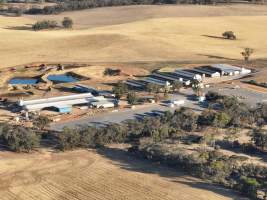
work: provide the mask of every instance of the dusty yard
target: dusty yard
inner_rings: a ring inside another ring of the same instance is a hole
[[[267,6],[250,6],[246,5],[224,6],[196,6],[144,6],[101,8],[93,10],[88,10],[70,13],[66,13],[56,16],[24,16],[20,18],[13,18],[0,16],[0,32],[1,36],[0,45],[0,67],[4,67],[34,62],[125,62],[148,61],[189,61],[193,62],[200,61],[229,61],[242,59],[240,53],[244,47],[250,47],[255,49],[255,53],[252,56],[253,59],[267,57],[267,41],[264,39],[266,35],[267,17],[265,14],[267,10]],[[74,19],[75,26],[73,30],[61,30],[43,31],[35,32],[30,30],[30,26],[36,21],[45,18],[62,20],[65,15],[68,15]],[[220,38],[222,33],[227,30],[233,30],[239,39],[235,41],[228,41]]]
[[[102,150],[98,152],[81,150],[65,153],[54,153],[44,150],[40,153],[35,153],[31,155],[23,155],[5,152],[0,152],[0,195],[2,200],[27,200],[31,199],[36,200],[49,200],[53,199],[58,200],[76,200],[86,200],[91,199],[100,200],[104,199],[117,200],[134,200],[138,199],[165,200],[190,200],[195,199],[202,200],[213,200],[242,199],[228,190],[207,184],[196,179],[174,171],[168,168],[158,166],[158,165],[128,157],[125,153],[118,149],[110,149],[108,150]]]

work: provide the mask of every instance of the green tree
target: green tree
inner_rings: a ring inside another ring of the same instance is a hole
[[[137,104],[138,100],[138,98],[135,92],[129,92],[127,95],[127,100],[129,104],[133,105]]]
[[[226,39],[232,40],[236,40],[236,37],[233,31],[227,31],[223,33],[222,36]]]
[[[122,82],[120,82],[115,86],[113,88],[113,93],[114,93],[116,98],[119,99],[125,94],[128,92],[128,89],[126,84]]]
[[[196,96],[201,96],[202,94],[202,88],[200,86],[200,82],[198,80],[194,79],[194,81],[193,79],[191,83],[193,91],[195,92]]]
[[[252,132],[252,138],[251,138],[255,145],[259,147],[263,150],[266,148],[267,148],[267,131],[266,131],[262,129],[254,129]]]
[[[160,87],[156,84],[152,83],[148,83],[146,86],[146,90],[150,93],[158,93],[160,89]]]
[[[48,117],[40,115],[41,116],[39,116],[33,120],[33,124],[37,129],[41,129],[41,130],[45,128],[51,121]]]
[[[67,128],[65,127],[62,132],[58,134],[58,139],[59,149],[63,151],[68,150],[70,150],[76,148],[80,146],[80,142],[81,136],[78,128],[74,129]]]
[[[250,56],[254,53],[254,49],[250,48],[244,48],[244,51],[241,52],[241,54],[244,58],[245,61],[248,62],[250,58]]]
[[[5,125],[0,127],[0,137],[4,143],[10,150],[18,152],[29,152],[39,146],[40,142],[40,138],[36,133],[29,129],[19,126],[15,127],[7,125]]]
[[[172,88],[173,92],[179,92],[182,87],[183,87],[183,83],[180,81],[174,81],[172,85]]]
[[[62,20],[62,25],[64,28],[68,28],[69,29],[73,27],[73,20],[72,19],[68,17],[64,17],[63,22]]]
[[[42,20],[44,21],[39,21],[32,25],[32,29],[35,31],[41,30],[44,29],[53,29],[57,27],[58,26],[56,21],[50,20]]]
[[[215,115],[213,122],[213,125],[216,127],[224,128],[225,127],[228,125],[231,119],[229,115],[227,113],[223,112],[217,112]]]
[[[242,176],[241,179],[241,191],[245,194],[246,194],[253,199],[257,199],[257,189],[258,189],[260,185],[256,179],[254,178],[250,178]]]

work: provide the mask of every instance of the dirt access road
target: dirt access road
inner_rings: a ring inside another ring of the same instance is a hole
[[[0,152],[0,194],[1,200],[66,200],[143,200],[147,199],[156,200],[215,200],[242,199],[231,191],[202,182],[199,180],[174,171],[168,168],[159,166],[143,160],[135,159],[122,150],[117,148],[110,148],[97,151],[90,150],[79,150],[71,152],[59,153],[54,153],[47,150],[43,150],[39,153],[27,154],[18,154],[6,152]]]

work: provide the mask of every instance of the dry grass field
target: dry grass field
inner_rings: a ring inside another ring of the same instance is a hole
[[[140,6],[105,8],[101,8],[61,14],[56,16],[26,16],[18,18],[0,16],[0,68],[32,62],[123,62],[150,61],[188,61],[192,62],[203,61],[212,61],[216,60],[220,61],[242,59],[240,53],[244,47],[250,47],[256,49],[253,58],[267,58],[267,42],[265,39],[267,32],[267,15],[266,17],[267,7],[258,5],[253,6],[245,5],[219,6],[201,6],[189,5],[187,6]],[[56,30],[35,32],[28,29],[35,21],[42,19],[53,19],[60,20],[65,16],[69,16],[73,18],[76,25],[73,30]],[[233,30],[237,35],[238,41],[228,41],[220,38],[221,34],[227,30]]]
[[[64,153],[53,153],[46,150],[40,153],[35,153],[31,155],[26,155],[0,152],[0,183],[0,192],[1,200],[53,200],[101,200],[103,199],[116,200],[189,200],[195,199],[202,200],[215,200],[242,199],[239,196],[225,189],[210,185],[199,180],[160,166],[143,161],[130,158],[120,150],[116,149],[102,150],[98,153],[83,150]]]

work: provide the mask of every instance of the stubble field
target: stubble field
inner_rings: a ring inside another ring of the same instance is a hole
[[[9,153],[8,158],[6,153],[0,153],[0,192],[1,200],[53,200],[103,200],[134,200],[138,199],[163,200],[190,200],[194,199],[203,200],[215,200],[242,199],[239,196],[225,189],[207,184],[196,179],[163,167],[143,161],[128,157],[123,151],[117,149],[101,150],[97,153],[83,150],[65,153],[52,153],[45,150],[41,153],[36,153],[32,155],[21,155]]]
[[[195,62],[200,61],[229,60],[242,59],[240,53],[244,47],[255,48],[253,59],[267,58],[267,42],[265,39],[267,32],[267,6],[254,5],[256,6],[243,5],[221,6],[201,6],[189,5],[187,6],[139,6],[104,8],[100,8],[75,12],[69,12],[54,16],[24,16],[20,18],[0,16],[0,67],[5,67],[23,64],[31,62],[126,62],[149,61],[186,61]],[[29,29],[30,25],[38,20],[45,19],[54,19],[60,21],[65,15],[73,18],[75,25],[73,30],[55,30],[34,32]],[[222,33],[228,30],[233,30],[237,35],[238,41],[230,41],[220,38]]]

